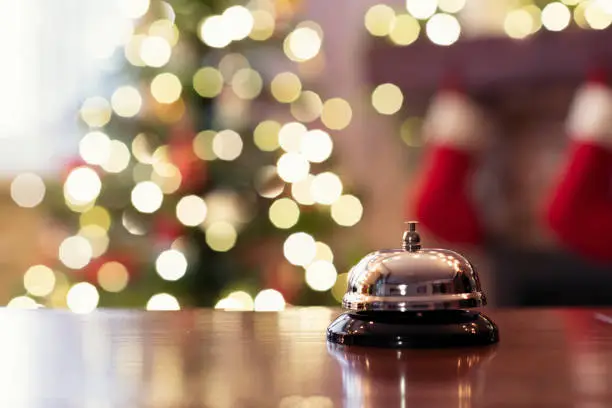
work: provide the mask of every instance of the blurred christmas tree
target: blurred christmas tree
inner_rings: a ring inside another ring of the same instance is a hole
[[[116,29],[122,44],[113,54],[126,66],[119,73],[105,77],[109,93],[85,99],[79,113],[85,132],[79,144],[79,158],[67,167],[61,186],[49,188],[50,202],[60,203],[54,217],[67,223],[71,235],[62,240],[57,259],[47,260],[26,272],[25,287],[38,303],[85,312],[99,306],[144,307],[151,309],[172,309],[181,306],[215,306],[228,309],[280,309],[287,302],[297,304],[333,304],[332,287],[344,289],[335,267],[345,269],[350,262],[334,259],[331,247],[316,239],[328,238],[339,225],[349,227],[359,222],[363,210],[359,199],[346,193],[340,178],[329,169],[333,143],[328,131],[345,128],[351,120],[351,107],[340,97],[323,101],[317,93],[304,89],[309,80],[315,81],[323,67],[322,30],[314,21],[294,22],[300,2],[287,0],[253,0],[244,6],[222,1],[177,0],[171,3],[154,0],[125,0],[117,3],[127,23]]]

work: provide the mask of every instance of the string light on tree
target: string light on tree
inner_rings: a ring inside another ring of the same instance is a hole
[[[44,265],[34,265],[28,269],[24,275],[23,280],[24,286],[27,291],[34,296],[40,297],[44,297],[48,295],[53,291],[56,281],[54,272],[48,267]]]
[[[86,166],[82,166],[76,168],[70,172],[64,184],[64,195],[66,200],[74,204],[86,204],[96,199],[101,191],[102,183],[97,173],[92,169]]]
[[[378,4],[369,8],[365,15],[365,26],[367,30],[371,35],[379,37],[386,37],[392,30],[395,18],[395,13],[392,8],[384,4]]]
[[[231,293],[226,297],[220,300],[215,304],[215,309],[220,309],[226,311],[250,311],[254,310],[254,301],[252,297],[247,293],[243,291],[235,291]]]
[[[204,222],[207,212],[207,206],[203,199],[195,195],[191,195],[180,198],[176,208],[176,216],[181,223],[187,226],[195,226]]]
[[[440,13],[431,17],[426,24],[426,32],[429,39],[435,44],[442,46],[447,46],[451,45],[457,41],[461,33],[461,27],[457,18],[449,14]]]
[[[280,178],[287,182],[292,183],[298,182],[305,179],[308,175],[310,170],[310,164],[304,156],[298,153],[285,153],[277,160],[277,171]]]
[[[254,19],[250,11],[244,7],[236,5],[238,6],[231,6],[223,12],[222,17],[226,26],[229,27],[229,32],[230,40],[237,41],[244,39],[249,36],[254,25]]]
[[[300,146],[300,153],[310,162],[315,163],[319,163],[323,162],[329,158],[333,149],[333,143],[331,138],[327,132],[318,129],[307,131],[301,139]]]
[[[114,112],[119,116],[127,118],[136,116],[139,112],[142,106],[142,98],[137,89],[132,86],[121,86],[111,95],[111,105]]]
[[[98,271],[97,275],[99,286],[107,292],[116,293],[120,292],[127,287],[129,280],[129,274],[127,268],[119,262],[112,261],[103,264]]]
[[[312,205],[316,203],[313,198],[311,192],[312,182],[315,176],[309,173],[306,178],[302,180],[291,185],[291,194],[295,201],[303,205]]]
[[[92,258],[93,254],[93,249],[87,239],[81,236],[71,236],[62,241],[59,248],[59,252],[58,256],[60,261],[67,267],[73,269],[80,269],[86,266]]]
[[[288,35],[285,41],[285,51],[288,57],[293,61],[302,62],[312,59],[319,53],[322,43],[322,39],[318,31],[309,27],[298,27]]]
[[[363,206],[358,198],[352,195],[343,195],[331,205],[331,217],[339,225],[347,227],[353,226],[359,222],[363,213]]]
[[[131,193],[131,202],[135,209],[143,213],[152,213],[156,211],[160,208],[163,201],[163,193],[158,185],[151,181],[144,181],[136,184]]]
[[[413,17],[421,20],[425,20],[433,16],[436,10],[438,5],[436,0],[406,0],[406,9]]]
[[[201,67],[194,75],[192,81],[194,89],[199,95],[205,98],[213,98],[219,95],[223,88],[223,78],[219,70],[213,67]]]
[[[169,62],[172,52],[172,48],[168,41],[165,38],[157,36],[148,36],[142,40],[140,48],[140,58],[147,66],[158,68],[164,66]]]
[[[87,282],[80,282],[71,287],[66,296],[66,304],[71,311],[78,314],[85,314],[90,313],[96,309],[99,301],[99,294],[95,286]]]
[[[282,198],[273,202],[269,209],[269,219],[275,227],[282,229],[287,229],[292,227],[299,221],[300,211],[298,205],[292,200],[288,198]]]
[[[160,253],[156,260],[155,265],[156,271],[161,278],[168,281],[177,281],[185,275],[188,265],[187,260],[181,251],[170,249]]]
[[[254,130],[253,136],[255,145],[261,150],[269,152],[278,149],[279,145],[279,133],[281,129],[281,125],[277,122],[272,120],[264,120],[258,124]]]
[[[285,241],[283,247],[284,256],[292,265],[303,266],[310,264],[316,255],[316,247],[314,238],[310,235],[303,232],[299,232],[290,235]]]
[[[157,101],[163,104],[170,104],[178,100],[182,91],[182,86],[180,81],[176,75],[169,73],[160,73],[152,80],[150,88],[153,96]]]
[[[306,268],[305,279],[308,286],[315,291],[326,291],[331,289],[336,281],[337,277],[337,270],[331,262],[324,260],[317,260],[311,264]]]
[[[414,18],[407,14],[403,14],[396,17],[391,31],[389,35],[390,40],[395,44],[401,46],[406,46],[412,44],[418,39],[420,32],[420,23]]]
[[[571,14],[567,6],[561,3],[557,2],[553,2],[546,5],[542,10],[542,14],[541,16],[544,27],[550,31],[561,31],[565,29],[569,24],[571,19]]]
[[[180,310],[180,305],[177,299],[173,296],[167,293],[159,293],[152,296],[148,301],[146,305],[146,310],[151,311],[176,311]]]
[[[329,205],[333,203],[340,198],[343,188],[342,182],[338,176],[331,172],[325,172],[317,175],[314,178],[311,185],[311,193],[314,201],[320,204]]]
[[[392,115],[400,110],[404,99],[402,92],[396,85],[389,83],[385,83],[376,87],[372,94],[372,99],[371,97],[372,104],[376,111],[385,115]]]
[[[302,85],[298,76],[291,72],[282,72],[274,77],[270,84],[270,89],[272,94],[275,99],[282,103],[290,103],[294,101],[299,97],[302,90]]]
[[[108,101],[102,97],[98,96],[96,97],[92,97],[85,100],[80,110],[81,119],[90,127],[103,127],[111,120],[111,107]]]
[[[205,229],[206,237],[206,242],[211,249],[218,252],[225,252],[234,247],[237,239],[237,231],[233,225],[224,221],[217,221],[212,223]]]
[[[243,143],[239,134],[232,130],[223,130],[215,135],[212,142],[212,149],[215,155],[221,160],[230,161],[234,160],[241,154],[243,147]]]
[[[254,300],[254,310],[258,312],[271,312],[280,311],[284,310],[286,304],[283,295],[279,292],[273,289],[264,289],[258,293]]]
[[[352,118],[352,110],[350,104],[345,100],[341,98],[332,98],[325,102],[322,107],[321,119],[323,123],[327,128],[335,130],[340,130],[345,128],[349,125]]]

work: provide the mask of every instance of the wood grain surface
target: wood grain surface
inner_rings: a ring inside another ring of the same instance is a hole
[[[612,310],[489,310],[486,315],[497,321],[502,341],[496,346],[478,349],[416,350],[357,349],[327,344],[324,335],[327,324],[341,311],[322,308],[294,308],[281,313],[244,313],[201,310],[175,312],[101,311],[83,316],[63,311],[40,310],[34,311],[0,310],[2,333],[0,337],[0,407],[277,407],[281,408],[342,407],[612,407]]]

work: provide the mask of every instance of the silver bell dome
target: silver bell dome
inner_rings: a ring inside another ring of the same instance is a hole
[[[451,250],[426,248],[421,248],[420,237],[416,229],[417,222],[409,222],[405,233],[401,249],[380,250],[367,255],[349,271],[348,286],[342,302],[344,308],[355,311],[413,311],[463,309],[475,308],[486,305],[486,299],[481,287],[477,273],[471,263],[461,255]]]

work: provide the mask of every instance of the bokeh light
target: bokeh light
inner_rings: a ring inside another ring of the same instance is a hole
[[[180,310],[180,305],[177,299],[173,296],[167,293],[159,293],[152,296],[148,301],[146,305],[146,310],[151,311],[176,311]]]
[[[253,99],[259,95],[263,87],[263,80],[258,72],[250,68],[244,68],[237,71],[233,76],[231,82],[232,89],[236,95],[240,98],[248,100]]]
[[[149,181],[145,181],[136,184],[131,193],[131,202],[135,209],[143,213],[152,213],[156,211],[160,208],[163,201],[163,193],[159,186],[153,182]]]
[[[110,155],[110,139],[105,133],[98,131],[93,131],[86,134],[79,142],[79,153],[80,155],[86,163],[94,165],[99,165],[107,161]]]
[[[105,98],[97,96],[98,97],[92,97],[85,100],[80,110],[81,119],[90,127],[103,127],[110,121],[112,112],[110,104]]]
[[[280,195],[284,191],[285,183],[279,177],[276,170],[276,166],[264,166],[256,173],[254,181],[255,188],[261,197],[270,198],[274,198]]]
[[[129,273],[126,267],[122,263],[115,261],[111,261],[103,264],[98,271],[97,278],[99,284],[101,288],[108,292],[115,293],[120,292],[126,288],[129,282]]]
[[[215,251],[220,252],[225,252],[230,250],[236,244],[237,236],[237,232],[234,226],[228,222],[224,221],[215,221],[208,226],[205,230],[206,238],[206,242],[209,247]]]
[[[182,91],[182,86],[180,81],[176,75],[169,73],[162,73],[155,76],[152,81],[150,87],[152,96],[160,103],[166,104],[170,104],[178,100]]]
[[[234,160],[241,154],[243,147],[243,143],[239,134],[232,130],[224,130],[217,133],[214,137],[212,145],[212,149],[215,155],[221,160],[230,161]]]
[[[105,229],[100,226],[96,225],[86,225],[79,230],[78,235],[84,238],[86,238],[90,245],[92,253],[92,257],[96,257],[100,256],[106,252],[108,248],[109,242],[109,238]]]
[[[220,72],[220,71],[213,67],[202,67],[195,73],[192,80],[194,89],[200,96],[207,98],[213,98],[220,94],[223,88],[223,77]]]
[[[290,235],[285,241],[283,247],[283,252],[285,257],[292,265],[303,266],[310,264],[315,257],[316,253],[316,247],[314,238],[309,234],[302,232],[298,232]]]
[[[363,207],[359,199],[352,195],[343,195],[331,204],[331,217],[336,223],[342,226],[349,227],[355,225],[360,221],[363,214]]]
[[[23,283],[26,290],[34,296],[43,297],[48,295],[53,291],[56,280],[54,272],[48,267],[44,265],[34,265],[27,270],[23,278]]]
[[[456,13],[460,11],[465,7],[466,1],[467,0],[438,0],[438,6],[441,11],[449,13]]]
[[[163,279],[169,281],[176,281],[183,277],[187,271],[188,263],[183,253],[174,249],[170,249],[164,251],[159,254],[155,262],[156,273]]]
[[[280,178],[287,182],[293,183],[298,182],[306,178],[310,170],[310,164],[304,156],[298,153],[285,153],[278,159],[277,166],[277,171]]]
[[[298,122],[289,122],[281,127],[278,133],[278,143],[283,150],[289,153],[299,153],[301,145],[301,141],[307,131],[307,127]]]
[[[243,55],[239,53],[226,53],[221,59],[218,64],[218,68],[224,79],[225,83],[231,83],[232,80],[236,72],[242,69],[250,68],[250,64],[247,58]]]
[[[59,247],[59,251],[58,258],[65,266],[71,269],[80,269],[86,266],[91,261],[93,254],[93,250],[88,240],[81,236],[72,236],[63,240]]]
[[[213,142],[216,132],[212,130],[204,130],[197,134],[193,141],[193,149],[196,156],[203,160],[215,160],[217,157],[213,150]]]
[[[584,18],[590,28],[597,30],[602,30],[608,28],[612,23],[612,10],[609,8],[612,6],[612,2],[610,1],[605,2],[601,1],[591,1],[589,2],[585,2],[587,5],[584,11]],[[609,9],[603,9],[607,5]]]
[[[110,143],[110,154],[105,162],[101,163],[101,167],[106,171],[110,173],[120,173],[128,167],[131,157],[129,149],[124,143],[118,140],[112,140]]]
[[[187,195],[189,196],[182,197],[177,204],[176,211],[176,216],[181,223],[187,226],[195,226],[204,222],[207,212],[207,208],[206,204],[202,198],[195,195]]]
[[[424,20],[429,18],[434,15],[437,8],[438,4],[437,0],[406,0],[406,8],[409,13],[414,17],[418,19]]]
[[[325,102],[322,107],[321,119],[323,123],[327,128],[335,130],[341,130],[348,126],[352,118],[352,110],[350,104],[345,100],[341,98],[332,98]]]
[[[457,18],[451,15],[443,13],[439,13],[429,19],[426,25],[426,33],[429,39],[435,44],[442,46],[448,46],[453,44],[459,39],[461,32],[461,27]]]
[[[311,91],[303,91],[299,97],[290,105],[290,112],[295,119],[302,122],[311,122],[317,119],[321,114],[323,105],[319,95]]]
[[[7,308],[14,309],[38,309],[39,307],[35,300],[27,296],[18,296],[11,299],[7,304]]]
[[[111,223],[111,218],[109,212],[104,208],[99,206],[95,206],[90,209],[82,213],[79,218],[79,224],[81,228],[90,225],[96,225],[102,228],[107,231],[110,229]]]
[[[543,26],[550,31],[561,31],[566,28],[569,24],[571,19],[571,15],[570,11],[567,6],[561,3],[557,2],[553,2],[548,4],[542,9],[542,13],[541,17]]]
[[[329,158],[333,149],[333,143],[331,138],[328,133],[322,130],[316,129],[315,130],[311,130],[305,133],[301,139],[300,148],[301,154],[309,161],[313,163],[321,163]]]
[[[275,227],[282,229],[287,229],[292,227],[299,221],[300,211],[298,205],[292,200],[288,198],[282,198],[273,202],[269,209],[269,219]]]
[[[504,22],[504,29],[507,35],[512,38],[519,39],[525,38],[533,32],[534,26],[534,22],[531,14],[526,9],[518,9],[510,12],[506,15]]]
[[[121,1],[117,3],[120,11],[123,16],[129,18],[134,19],[139,18],[146,14],[150,6],[150,0],[130,0],[128,1]]]
[[[178,42],[179,38],[179,31],[176,25],[171,21],[167,19],[161,19],[153,22],[149,27],[148,31],[149,35],[161,37],[165,39],[171,46],[175,46]]]
[[[401,46],[406,46],[412,44],[417,40],[420,33],[420,23],[414,18],[407,14],[403,14],[396,17],[391,31],[389,35],[390,40],[395,44]]]
[[[225,26],[229,28],[228,33],[231,40],[236,41],[241,40],[249,36],[254,25],[254,19],[250,11],[242,6],[236,5],[230,7],[223,12],[222,16]]]
[[[214,15],[213,16],[207,17],[200,25],[198,34],[201,40],[207,45],[213,48],[223,48],[228,45],[232,40],[232,31],[230,26],[229,28],[225,19],[222,16]]]
[[[112,94],[111,103],[112,108],[118,116],[129,118],[137,115],[141,108],[142,104],[142,98],[137,89],[131,86],[121,86]]]
[[[255,145],[262,151],[272,151],[276,150],[279,146],[279,132],[282,126],[278,122],[271,120],[264,120],[257,125],[254,130],[253,135]]]
[[[250,311],[254,310],[254,301],[252,297],[247,293],[243,291],[235,291],[231,293],[226,297],[220,300],[215,304],[215,309],[220,309],[226,311]]]
[[[64,184],[64,194],[66,199],[71,203],[77,205],[86,204],[96,199],[100,193],[102,185],[98,174],[91,168],[85,166],[81,166],[72,170],[68,176]]]
[[[310,288],[316,291],[326,291],[331,289],[336,281],[337,277],[337,270],[331,262],[324,260],[318,260],[307,266],[305,276],[306,283]]]
[[[273,289],[264,289],[257,294],[254,300],[254,310],[260,312],[269,312],[280,311],[284,310],[286,304],[283,295],[279,292]]]
[[[270,89],[273,97],[281,103],[289,103],[294,101],[299,97],[302,90],[302,85],[298,76],[291,72],[282,72],[274,77],[270,84]]]
[[[157,36],[148,36],[142,40],[140,47],[140,57],[143,62],[150,67],[158,68],[167,64],[170,59],[172,51],[171,45],[165,38]]]
[[[395,18],[395,13],[393,9],[387,5],[383,4],[377,4],[368,9],[365,15],[364,23],[367,30],[371,35],[379,37],[387,36],[391,31]]]
[[[341,304],[343,296],[346,292],[348,284],[348,273],[343,273],[338,275],[335,283],[331,290],[333,298]]]
[[[137,34],[132,36],[126,44],[124,48],[124,54],[126,59],[130,64],[134,66],[141,67],[146,65],[142,60],[140,54],[140,50],[143,42],[147,37],[141,34]]]
[[[333,262],[334,257],[333,252],[330,247],[326,243],[318,241],[315,243],[316,251],[314,260],[324,260],[329,262]]]
[[[273,35],[275,28],[275,20],[272,14],[265,10],[252,10],[253,22],[253,27],[249,36],[252,39],[258,41],[264,41],[268,39]]]
[[[99,301],[99,294],[95,286],[87,282],[81,282],[72,286],[69,290],[66,296],[66,303],[68,307],[72,312],[80,314],[86,314],[95,310]]]
[[[382,114],[391,115],[399,111],[402,106],[404,97],[399,87],[390,83],[385,83],[376,87],[372,94],[372,99],[371,97],[372,104],[376,111]]]
[[[322,43],[322,39],[319,33],[314,28],[303,26],[297,28],[286,37],[285,44],[285,51],[288,57],[292,60],[299,62],[307,61],[315,57],[320,51]]]
[[[342,193],[343,187],[341,180],[337,175],[331,172],[325,172],[317,175],[314,178],[311,185],[311,193],[314,201],[320,204],[329,205],[338,200]]]
[[[46,191],[45,184],[41,177],[33,173],[21,173],[12,180],[10,187],[10,194],[12,199],[18,206],[26,208],[33,208],[40,204],[44,198]]]
[[[154,170],[151,175],[151,181],[157,185],[164,194],[172,194],[178,190],[182,182],[182,176],[178,168],[174,164],[166,162],[162,162],[154,164]]]
[[[303,205],[311,205],[315,204],[311,191],[312,181],[314,180],[314,176],[312,174],[308,174],[306,178],[298,182],[293,183],[291,187],[291,194],[295,201]]]

